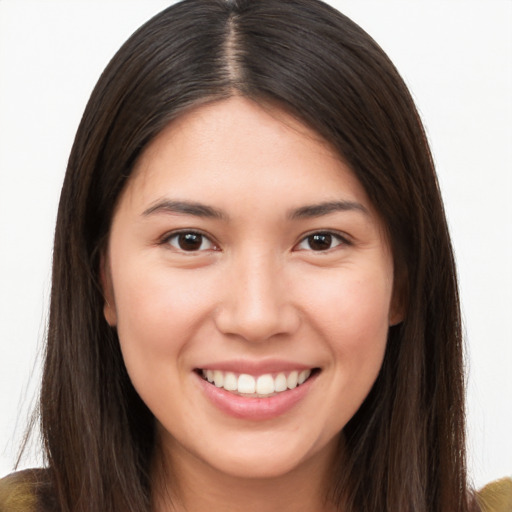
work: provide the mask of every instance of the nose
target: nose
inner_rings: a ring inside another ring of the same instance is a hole
[[[267,256],[253,256],[242,258],[233,264],[225,276],[223,299],[217,310],[216,319],[217,328],[224,334],[238,336],[248,341],[257,342],[265,341],[279,335],[290,335],[296,331],[300,323],[300,316],[298,308],[294,305],[290,291],[290,287],[286,286],[283,269]]]

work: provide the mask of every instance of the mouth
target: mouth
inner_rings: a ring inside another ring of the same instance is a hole
[[[228,392],[242,397],[263,398],[267,398],[275,396],[296,388],[302,385],[314,376],[320,372],[320,368],[309,368],[311,369],[296,370],[274,373],[268,373],[260,375],[252,375],[245,373],[226,372],[216,369],[195,369],[196,373],[204,380],[217,388],[221,388]]]

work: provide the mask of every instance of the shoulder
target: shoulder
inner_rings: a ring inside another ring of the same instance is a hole
[[[0,512],[53,512],[57,510],[51,491],[51,487],[49,471],[45,469],[30,469],[13,473],[1,479],[0,480]]]
[[[0,480],[0,510],[3,512],[29,512],[36,510],[36,495],[34,491],[34,477],[33,470],[26,470],[8,475]]]
[[[512,478],[504,478],[502,479],[491,483],[487,485],[477,493],[477,501],[481,508],[482,512],[512,512]]]

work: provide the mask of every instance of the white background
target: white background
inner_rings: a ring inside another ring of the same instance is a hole
[[[332,4],[354,19],[378,41],[398,67],[412,91],[424,119],[435,156],[458,261],[468,352],[468,437],[470,473],[477,488],[488,481],[512,473],[512,184],[512,1],[489,0],[385,1],[331,0]],[[112,1],[46,1],[0,0],[0,476],[10,472],[40,377],[40,353],[45,330],[49,290],[52,235],[60,187],[73,137],[89,94],[102,69],[121,44],[141,23],[170,3],[162,0]],[[39,464],[36,449],[22,467]]]

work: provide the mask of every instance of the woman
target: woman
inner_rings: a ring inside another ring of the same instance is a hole
[[[451,248],[432,163],[422,126],[406,87],[383,52],[361,29],[332,9],[315,1],[202,2],[192,0],[170,7],[136,32],[111,61],[92,95],[77,134],[63,187],[56,232],[49,334],[41,400],[41,417],[49,470],[23,475],[40,507],[51,510],[257,510],[478,510],[465,477],[462,354],[456,279]]]

